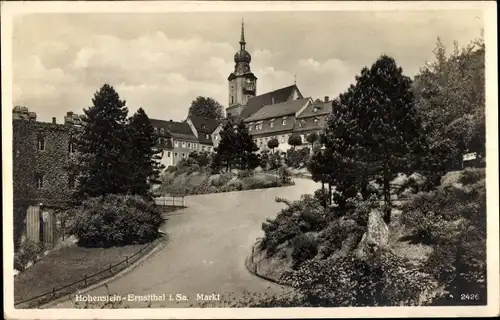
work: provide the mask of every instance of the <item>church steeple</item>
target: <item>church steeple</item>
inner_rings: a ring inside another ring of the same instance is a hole
[[[251,55],[246,49],[246,43],[244,29],[244,22],[242,18],[241,22],[240,49],[235,53],[234,57],[235,67],[233,72],[228,76],[229,86],[229,93],[228,114],[239,114],[244,106],[250,98],[256,96],[256,81],[257,79],[250,69]]]
[[[240,48],[241,50],[245,50],[245,45],[246,45],[244,33],[244,22],[242,17],[241,28],[241,38],[239,44],[240,42]]]

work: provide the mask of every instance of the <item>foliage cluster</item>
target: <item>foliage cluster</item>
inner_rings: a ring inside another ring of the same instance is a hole
[[[424,266],[425,270],[434,276],[444,284],[446,290],[450,295],[443,300],[454,300],[460,303],[460,293],[467,292],[478,292],[483,302],[486,298],[486,194],[484,174],[484,170],[464,170],[459,179],[464,185],[449,185],[443,186],[434,191],[420,194],[403,207],[402,221],[411,231],[411,235],[414,241],[431,244],[434,250]]]
[[[254,169],[260,164],[260,158],[257,152],[259,150],[249,133],[248,129],[242,121],[235,122],[229,119],[224,125],[220,133],[221,140],[215,150],[215,152],[211,166],[214,171],[218,172],[222,170],[229,171],[233,169],[245,170]]]
[[[294,168],[302,168],[306,166],[310,157],[311,152],[309,147],[304,147],[299,149],[293,148],[287,150],[286,161],[287,166]]]
[[[110,194],[105,196],[90,198],[82,202],[79,206],[74,208],[75,223],[71,224],[71,233],[77,236],[80,245],[87,247],[108,247],[118,245],[138,244],[148,242],[153,240],[159,236],[159,228],[164,221],[161,213],[157,206],[152,202],[137,195],[118,195]]]
[[[81,201],[91,197],[98,197],[110,194],[137,194],[143,196],[150,196],[150,185],[158,182],[159,173],[164,167],[159,163],[161,150],[156,148],[157,142],[152,124],[142,107],[131,117],[127,118],[128,111],[125,101],[121,100],[114,88],[108,84],[104,84],[94,95],[91,107],[83,110],[82,127],[75,139],[77,160],[71,169],[78,178],[77,189],[75,193],[75,199]]]
[[[311,306],[332,307],[361,306],[396,306],[403,305],[407,306],[423,304],[422,296],[431,292],[435,285],[431,276],[409,266],[406,260],[387,251],[379,251],[374,255],[364,259],[351,254],[336,259],[316,260],[310,260],[304,263],[298,270],[285,273],[281,279],[285,282],[291,284],[304,298],[305,302]]]
[[[188,114],[191,116],[198,116],[205,117],[210,119],[214,119],[221,120],[224,116],[224,107],[218,102],[212,98],[208,97],[198,96],[191,104],[189,108]]]
[[[18,272],[23,272],[30,263],[33,264],[37,262],[41,257],[43,255],[44,247],[30,240],[26,240],[21,244],[19,249],[14,255],[14,269],[20,271]]]

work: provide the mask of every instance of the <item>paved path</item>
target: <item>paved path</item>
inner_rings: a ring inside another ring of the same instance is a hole
[[[240,295],[244,292],[281,292],[283,287],[268,282],[250,274],[245,267],[244,261],[256,239],[262,236],[261,226],[266,218],[275,216],[285,204],[274,202],[275,197],[283,197],[293,200],[299,199],[302,193],[312,193],[318,186],[313,181],[306,179],[295,179],[296,185],[288,187],[194,196],[186,197],[186,209],[172,213],[162,230],[170,236],[165,246],[129,273],[109,283],[109,293],[125,297],[129,294],[140,296],[151,294],[159,296],[165,294],[167,301],[152,302],[151,307],[198,307],[197,294],[218,294],[222,298],[229,298],[230,294]],[[92,296],[106,296],[106,289],[102,287],[86,293]],[[132,307],[146,307],[148,303],[127,301],[123,304]],[[72,302],[68,300],[52,307],[72,308]],[[174,301],[177,294],[188,297],[189,301]],[[171,294],[173,301],[168,301]]]

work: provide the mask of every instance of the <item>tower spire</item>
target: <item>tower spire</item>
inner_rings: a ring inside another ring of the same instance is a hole
[[[242,17],[241,26],[241,38],[239,43],[240,43],[242,49],[245,49],[245,44],[246,44],[245,40],[244,31],[244,22]]]

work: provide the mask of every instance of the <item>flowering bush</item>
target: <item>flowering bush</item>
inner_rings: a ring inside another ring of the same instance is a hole
[[[149,202],[138,196],[133,196],[109,195],[104,197],[91,198],[83,202],[80,206],[75,208],[76,214],[75,222],[70,228],[70,233],[75,235],[78,239],[80,245],[88,247],[107,247],[117,245],[144,243],[152,240],[159,236],[159,227],[164,221],[160,211],[153,202]]]

